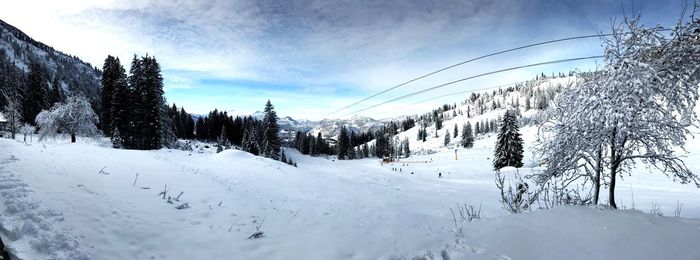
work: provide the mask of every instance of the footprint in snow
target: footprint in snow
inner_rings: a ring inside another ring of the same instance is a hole
[[[473,253],[478,254],[482,254],[486,251],[484,250],[486,249],[477,247],[472,247],[468,246],[468,247]]]

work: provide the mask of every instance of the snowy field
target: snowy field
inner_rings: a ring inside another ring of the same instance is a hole
[[[564,207],[509,216],[500,208],[490,160],[495,139],[494,135],[476,141],[474,150],[459,150],[457,161],[453,150],[444,149],[435,154],[410,157],[410,161],[430,161],[419,163],[381,165],[377,159],[342,161],[304,156],[292,150],[285,151],[298,163],[299,168],[234,150],[227,150],[221,153],[169,150],[147,151],[117,150],[87,139],[71,144],[63,141],[27,144],[0,138],[0,223],[4,241],[20,259],[411,259],[415,257],[461,259],[667,259],[700,259],[700,190],[691,185],[680,185],[660,174],[647,174],[645,168],[619,182],[618,204],[629,210],[609,210],[602,207]],[[482,219],[463,224],[462,237],[458,238],[450,209],[458,204],[482,206]],[[690,140],[687,162],[694,173],[700,173],[700,141]],[[526,145],[525,165],[529,165],[534,128],[523,128]],[[667,217],[647,214],[653,203],[659,205]],[[683,204],[681,218],[672,217],[678,202]],[[265,236],[258,239],[247,238],[259,229]],[[159,194],[167,186],[166,200]],[[525,175],[532,169],[522,168],[520,172]],[[175,209],[186,202],[189,208]],[[436,177],[440,171],[445,178]]]

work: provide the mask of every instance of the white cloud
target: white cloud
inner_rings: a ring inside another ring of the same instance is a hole
[[[321,104],[326,109],[338,108],[373,93],[444,66],[486,53],[524,44],[558,37],[592,33],[609,10],[591,7],[597,3],[524,2],[515,0],[499,1],[334,1],[216,0],[206,1],[184,0],[156,0],[102,1],[80,0],[55,1],[23,0],[3,4],[0,17],[39,40],[68,53],[77,55],[99,67],[107,54],[118,55],[127,68],[134,53],[155,55],[163,67],[167,93],[197,89],[203,79],[236,80],[297,87],[291,90],[269,91],[255,94],[279,99],[285,114],[304,117],[319,116],[311,104]],[[600,48],[594,41],[549,46],[492,58],[445,72],[383,95],[377,102],[448,81],[496,69],[553,59],[580,56]],[[256,102],[251,95],[233,97],[238,103],[231,105],[219,98],[200,99],[175,95],[172,99],[195,110],[209,110],[220,105],[240,110],[254,109]],[[475,88],[523,80],[542,70],[531,69],[460,83],[430,95],[435,96],[467,88]],[[570,17],[556,11],[576,13]],[[538,10],[547,5],[551,10]],[[408,100],[401,105],[417,100]]]

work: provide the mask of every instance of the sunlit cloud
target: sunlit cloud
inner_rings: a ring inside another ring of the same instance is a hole
[[[65,52],[76,55],[98,67],[108,54],[119,56],[127,69],[134,54],[156,56],[163,70],[167,100],[185,106],[190,112],[204,113],[215,108],[245,113],[259,110],[268,98],[273,100],[282,115],[304,118],[318,119],[329,112],[384,89],[445,66],[486,53],[544,40],[606,31],[612,17],[621,17],[623,8],[626,13],[641,12],[650,24],[670,24],[680,11],[680,3],[659,3],[655,1],[536,1],[351,1],[263,1],[245,0],[223,1],[166,0],[126,1],[52,1],[24,0],[4,4],[0,17],[39,40]],[[502,68],[550,60],[601,54],[600,41],[593,39],[535,48],[487,59],[451,70],[390,92],[355,108],[359,108],[452,80]],[[586,70],[595,67],[595,62],[588,61],[516,71],[469,81],[379,109],[368,111],[365,115],[381,117],[426,111],[423,106],[405,107],[417,100],[470,88],[474,89],[528,79],[539,73],[565,72],[575,68]],[[438,99],[431,106],[444,102],[455,102],[465,97]]]

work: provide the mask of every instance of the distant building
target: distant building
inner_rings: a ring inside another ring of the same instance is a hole
[[[3,131],[7,129],[7,125],[8,121],[6,116],[1,112],[0,113],[0,131]]]

